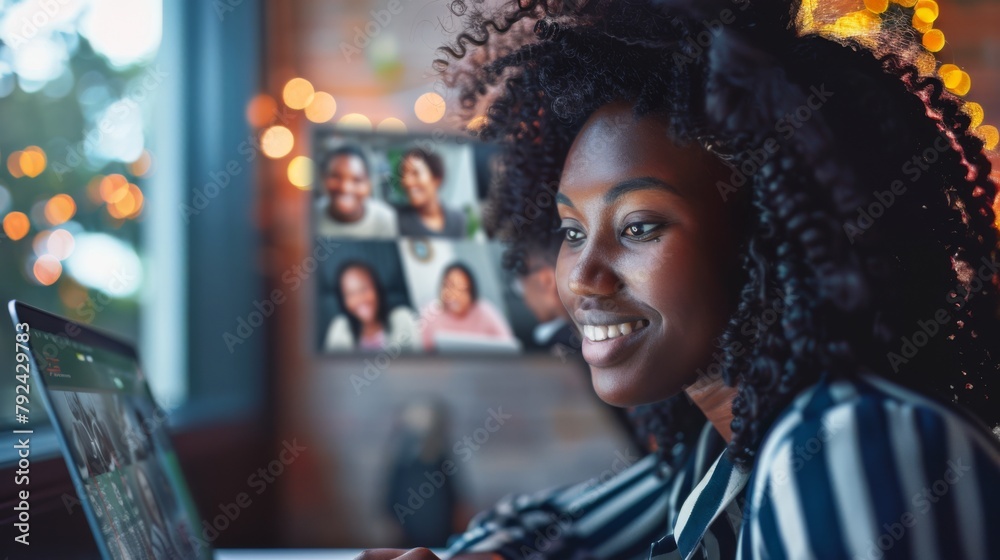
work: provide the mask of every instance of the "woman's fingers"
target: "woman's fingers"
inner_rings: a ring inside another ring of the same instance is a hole
[[[371,549],[363,552],[354,560],[441,560],[432,552],[426,548],[416,548],[408,551],[401,549]]]

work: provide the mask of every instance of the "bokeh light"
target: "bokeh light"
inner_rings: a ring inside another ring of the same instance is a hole
[[[273,97],[265,93],[261,93],[253,97],[248,103],[246,109],[246,117],[249,124],[256,128],[262,128],[270,124],[276,115],[278,108],[277,103]]]
[[[306,190],[311,187],[313,180],[313,172],[314,164],[312,160],[305,156],[297,156],[290,161],[287,170],[287,175],[290,182],[297,187],[301,189]]]
[[[75,215],[77,208],[75,201],[70,195],[64,194],[60,194],[51,198],[45,205],[44,214],[47,221],[53,225],[60,225],[71,219]]]
[[[142,209],[144,197],[140,189],[135,184],[129,184],[120,198],[114,202],[108,204],[107,208],[108,212],[113,218],[122,220],[136,217]]]
[[[933,0],[918,0],[915,5],[915,16],[921,20],[928,23],[932,23],[939,17],[939,5]]]
[[[889,3],[888,0],[864,0],[864,4],[867,9],[875,13],[882,13],[886,11]]]
[[[10,174],[15,178],[20,178],[24,176],[23,172],[20,165],[20,158],[23,152],[19,151],[14,151],[9,154],[7,160],[7,167]]]
[[[33,178],[36,177],[44,171],[47,163],[45,153],[38,146],[30,146],[20,153],[19,162],[20,170],[25,176]]]
[[[3,223],[3,228],[4,232],[9,239],[16,241],[25,237],[30,229],[30,222],[26,214],[16,211],[8,213],[4,218]]]
[[[156,53],[162,38],[162,16],[163,10],[158,0],[104,0],[99,2],[88,3],[80,27],[80,34],[87,38],[94,50],[105,57],[114,66],[122,68],[150,59]]]
[[[289,129],[280,125],[276,125],[266,129],[261,136],[261,149],[266,156],[273,159],[278,159],[288,154],[294,146],[294,137]]]
[[[469,120],[466,126],[466,130],[477,132],[481,130],[488,122],[488,118],[484,115],[478,115]]]
[[[47,254],[42,256],[38,257],[33,266],[33,272],[36,280],[42,285],[49,286],[53,284],[58,280],[62,273],[62,266],[59,260],[52,255]]]
[[[975,129],[974,134],[984,142],[985,149],[992,150],[996,148],[1000,139],[1000,132],[994,125],[982,125]]]
[[[75,247],[75,239],[71,232],[64,229],[56,229],[49,235],[46,243],[47,253],[61,261],[66,259],[72,254]]]
[[[924,34],[922,38],[922,44],[928,51],[935,52],[942,50],[945,44],[945,37],[943,32],[938,29],[932,29]]]
[[[372,131],[372,121],[366,116],[359,113],[350,113],[345,115],[338,121],[338,125],[343,128],[347,129],[363,131]]]
[[[446,110],[446,104],[444,99],[439,94],[432,92],[421,95],[416,101],[414,107],[415,114],[420,121],[430,124],[436,123],[442,119]]]
[[[398,118],[388,117],[380,122],[377,127],[378,132],[383,133],[403,133],[407,132],[407,128],[404,122]]]
[[[974,129],[982,124],[984,117],[984,109],[978,102],[965,102],[962,107],[962,111],[966,113],[971,118],[970,128]]]
[[[51,235],[51,230],[45,230],[36,234],[32,240],[32,249],[35,255],[39,257],[49,254],[48,247],[48,240]]]
[[[98,205],[103,203],[101,192],[101,185],[105,177],[101,175],[96,175],[89,180],[85,190],[86,190],[87,197],[93,204]]]
[[[305,108],[305,114],[308,119],[315,123],[324,123],[332,119],[335,114],[337,109],[337,105],[333,96],[325,92],[316,92],[311,102]]]
[[[99,190],[101,199],[106,203],[112,204],[124,197],[128,189],[129,184],[126,178],[119,174],[112,174],[105,177],[101,180]]]
[[[76,235],[76,247],[72,255],[66,260],[67,273],[84,286],[97,289],[115,297],[123,297],[133,295],[142,283],[143,273],[141,261],[134,248],[129,244],[108,234],[100,233],[81,233]]]
[[[285,103],[289,108],[296,109],[303,109],[311,103],[315,95],[315,91],[312,84],[307,80],[303,78],[293,78],[287,82],[284,88],[282,97]]]
[[[967,95],[971,88],[971,79],[970,75],[966,72],[960,70],[960,78],[957,85],[953,88],[950,88],[951,91],[956,94],[962,96]]]
[[[129,172],[136,177],[142,177],[148,174],[152,165],[152,158],[151,153],[147,150],[143,150],[139,158],[131,163],[129,165]]]

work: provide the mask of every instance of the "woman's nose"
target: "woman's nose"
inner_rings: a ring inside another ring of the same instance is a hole
[[[581,296],[608,296],[620,291],[624,286],[621,276],[615,271],[609,252],[594,244],[589,244],[583,251],[571,269],[568,284],[569,289],[575,294]]]

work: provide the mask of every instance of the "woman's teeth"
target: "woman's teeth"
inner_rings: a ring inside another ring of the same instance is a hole
[[[583,333],[586,338],[591,341],[601,341],[627,335],[642,328],[647,324],[647,320],[640,320],[635,322],[612,325],[583,325]]]

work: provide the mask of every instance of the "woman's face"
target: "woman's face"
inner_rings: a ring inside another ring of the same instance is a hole
[[[422,208],[436,199],[440,180],[434,177],[425,161],[417,157],[406,157],[402,163],[401,170],[401,183],[411,205],[416,208]]]
[[[451,269],[445,276],[443,282],[441,296],[441,300],[445,311],[450,314],[460,317],[465,315],[470,309],[472,305],[471,280],[461,269]]]
[[[369,324],[377,321],[378,301],[378,296],[374,281],[365,269],[357,267],[353,267],[346,270],[341,278],[341,288],[346,310],[364,324]]]
[[[736,226],[729,217],[737,215],[734,197],[725,203],[715,184],[727,177],[727,168],[698,146],[680,147],[668,140],[666,123],[653,116],[635,121],[630,104],[614,103],[601,108],[586,122],[569,151],[557,195],[558,211],[566,236],[560,251],[556,268],[559,296],[583,335],[582,354],[591,367],[594,388],[604,401],[623,407],[670,398],[695,380],[697,370],[710,364],[715,341],[725,327],[735,295],[727,289],[736,271]]]
[[[371,195],[371,182],[363,161],[356,156],[347,154],[336,157],[329,162],[324,174],[324,186],[330,201],[330,212],[336,219],[344,221],[352,221],[361,218],[364,213],[364,201]]]

